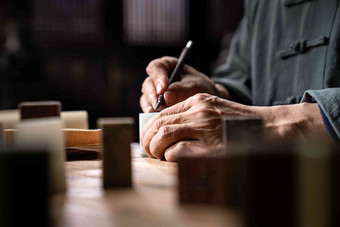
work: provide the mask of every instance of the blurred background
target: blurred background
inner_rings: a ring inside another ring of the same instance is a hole
[[[146,76],[145,69],[150,60],[166,55],[178,57],[187,40],[191,39],[194,43],[191,59],[187,63],[209,76],[214,68],[225,61],[231,37],[243,14],[243,2],[239,0],[204,0],[200,1],[178,0],[0,0],[0,109],[16,109],[19,102],[25,101],[58,100],[62,102],[63,110],[88,110],[90,128],[96,128],[96,119],[102,117],[132,116],[138,121],[138,113],[142,111],[139,106],[139,99],[141,95],[141,86]]]

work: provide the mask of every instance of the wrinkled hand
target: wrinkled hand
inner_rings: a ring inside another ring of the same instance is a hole
[[[171,57],[161,57],[163,58],[156,59],[149,63],[146,69],[148,76],[145,80],[142,86],[142,92],[143,94],[140,99],[140,106],[144,112],[153,112],[156,105],[158,96],[167,90],[164,94],[165,104],[160,106],[160,110],[180,102],[197,93],[207,93],[220,96],[224,95],[225,96],[229,95],[226,90],[212,81],[204,74],[187,65],[184,64],[180,72],[180,76],[181,80],[173,83],[168,87],[169,80],[168,78],[177,62],[177,58]],[[219,90],[224,89],[223,92]]]
[[[187,99],[160,112],[160,114],[153,118],[144,126],[141,137],[141,142],[144,147],[147,154],[151,157],[161,159],[165,159],[169,161],[175,161],[180,153],[195,154],[203,154],[209,151],[222,147],[222,128],[221,119],[222,115],[244,115],[249,113],[247,106],[233,102],[208,94],[204,94],[200,93]]]
[[[325,129],[318,105],[317,103],[303,103],[291,105],[266,107],[249,106],[230,101],[208,94],[204,94],[200,93],[193,96],[160,112],[160,114],[150,120],[145,126],[142,132],[141,138],[141,142],[144,147],[147,154],[151,157],[171,161],[175,161],[180,153],[192,155],[200,154],[206,154],[223,146],[222,139],[221,117],[224,115],[254,115],[261,116],[263,120],[264,139],[269,142],[287,142],[298,141],[313,138],[326,143],[332,143]]]

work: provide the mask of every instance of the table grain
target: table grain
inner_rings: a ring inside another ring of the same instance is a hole
[[[221,226],[229,226],[234,227],[243,226],[241,220],[243,219],[233,210],[223,206],[207,205],[183,205],[179,204],[177,194],[177,163],[148,158],[134,158],[132,162],[133,188],[103,189],[101,177],[102,173],[101,168],[102,164],[101,160],[79,161],[71,161],[65,162],[68,189],[66,193],[54,195],[51,200],[51,226],[69,226],[80,227],[93,226],[97,227],[116,226]]]

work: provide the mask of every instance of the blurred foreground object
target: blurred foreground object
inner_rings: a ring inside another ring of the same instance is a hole
[[[20,111],[20,116],[21,120],[34,118],[49,117],[60,117],[61,108],[61,103],[58,101],[37,101],[35,102],[25,102],[19,103],[18,108]]]
[[[15,138],[15,143],[16,147],[20,148],[31,149],[42,149],[48,151],[49,165],[49,177],[51,180],[51,188],[50,186],[51,193],[62,192],[66,191],[66,186],[64,165],[65,159],[66,161],[65,155],[64,136],[62,132],[61,120],[57,118],[40,118],[38,119],[34,119],[24,120],[19,123],[17,131]]]
[[[47,220],[49,209],[47,191],[48,193],[49,178],[47,173],[48,163],[48,156],[47,152],[36,150],[8,150],[6,151],[0,151],[0,217],[0,226],[5,227],[24,226],[28,225],[39,226],[48,226]]]
[[[105,188],[114,187],[131,187],[132,183],[131,166],[131,143],[133,142],[134,128],[134,118],[124,117],[126,118],[100,118],[97,123],[98,127],[102,129],[102,134],[101,138],[103,161],[103,185]]]

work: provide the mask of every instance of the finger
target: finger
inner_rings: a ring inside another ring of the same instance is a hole
[[[177,124],[183,123],[182,117],[178,115],[165,116],[161,116],[160,114],[154,117],[148,121],[145,125],[142,130],[141,137],[141,142],[146,151],[150,153],[150,145],[151,141],[153,138],[158,132],[161,127],[166,125]]]
[[[168,88],[164,95],[165,102],[167,106],[171,106],[175,104],[183,101],[196,94],[200,92],[197,87],[197,81],[184,78],[183,80],[176,82],[172,83]]]
[[[155,85],[156,89],[158,95],[164,92],[166,89],[168,85],[169,81],[168,76],[169,74],[172,70],[177,62],[177,59],[172,57],[161,57],[163,58],[156,59],[150,62],[147,67],[146,70],[147,74],[151,77]]]
[[[155,86],[153,80],[149,77],[147,77],[143,83],[142,86],[142,92],[145,96],[145,99],[146,97],[148,103],[154,108],[155,107],[157,103],[157,99],[158,95],[157,95]]]
[[[163,110],[157,115],[148,121],[145,125],[142,130],[141,137],[141,142],[146,151],[149,152],[149,145],[152,139],[156,134],[161,127],[168,124],[175,124],[186,123],[187,119],[188,119],[187,114],[183,113],[184,112],[191,107],[188,106],[190,105],[186,105],[185,102],[182,102],[170,107]]]
[[[144,94],[143,94],[140,99],[140,105],[144,113],[149,113],[154,111],[154,110],[153,106],[149,103]]]
[[[183,120],[185,115],[179,116],[170,116],[180,113],[185,112],[185,111],[190,108],[188,107],[183,103],[179,103],[171,107],[167,108],[163,110],[157,115],[148,121],[145,125],[143,129],[141,134],[141,138],[142,138],[147,135],[148,131],[153,127],[154,134],[150,137],[153,137],[156,132],[157,134],[158,129],[165,124],[172,124],[179,123],[182,118]],[[157,124],[154,123],[157,122]]]
[[[196,139],[193,137],[197,134],[193,132],[195,130],[189,125],[191,124],[176,124],[174,125],[168,125],[162,126],[151,140],[150,142],[149,149],[150,153],[155,157],[159,159],[163,159],[164,157],[164,153],[167,148],[180,141],[185,140],[189,140]]]
[[[165,160],[174,162],[178,160],[178,156],[179,157],[182,155],[191,156],[200,153],[200,152],[204,146],[201,141],[197,140],[192,140],[188,141],[181,141],[167,148],[164,153]]]
[[[188,141],[181,141],[167,148],[164,153],[164,156],[167,161],[177,161],[180,156],[192,156],[192,157],[208,155],[209,153],[209,156],[215,155],[219,155],[223,154],[224,151],[222,147],[207,146],[203,141],[199,140],[190,140]]]
[[[151,138],[156,134],[160,127],[167,124],[177,124],[181,122],[185,119],[184,117],[185,115],[180,116],[175,114],[178,114],[184,112],[187,108],[186,106],[181,103],[179,103],[174,106],[167,108],[163,110],[157,115],[148,121],[145,125],[143,129],[141,134],[141,138],[144,144],[144,137]]]
[[[186,111],[191,108],[192,104],[188,102],[190,100],[185,100],[181,102],[180,102],[165,109],[161,111],[159,117],[172,115],[182,113]]]

